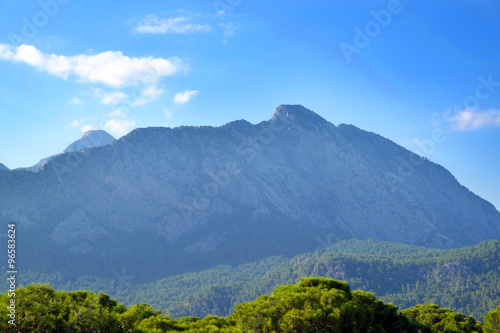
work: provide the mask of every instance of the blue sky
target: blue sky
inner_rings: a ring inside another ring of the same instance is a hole
[[[499,147],[500,139],[500,3],[494,0],[464,1],[397,0],[383,1],[343,1],[170,0],[120,1],[98,0],[46,0],[34,1],[0,0],[0,161],[11,168],[34,165],[39,159],[59,152],[89,129],[104,129],[118,138],[136,127],[195,125],[220,125],[240,118],[255,123],[269,119],[279,104],[302,104],[335,124],[348,123],[379,134],[446,167],[470,190],[500,207]]]

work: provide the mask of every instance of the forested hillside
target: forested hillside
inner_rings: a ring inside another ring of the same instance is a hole
[[[148,305],[143,303],[127,307],[103,293],[96,294],[86,291],[65,292],[55,291],[49,286],[40,284],[17,288],[13,298],[7,293],[0,296],[0,313],[3,318],[12,318],[10,323],[5,320],[0,321],[0,329],[4,332],[104,332],[110,333],[133,332],[139,333],[156,332],[298,332],[303,333],[340,332],[457,333],[488,332],[497,332],[500,307],[490,312],[485,318],[484,326],[472,317],[441,308],[435,305],[421,305],[399,312],[395,306],[376,299],[372,293],[357,290],[352,292],[347,283],[327,278],[302,278],[298,284],[281,286],[270,295],[263,295],[253,301],[237,305],[235,310],[227,317],[208,316],[203,319],[188,317],[173,319]],[[11,311],[7,306],[12,306],[11,299],[15,300],[15,310]]]
[[[235,304],[250,301],[263,294],[270,293],[280,285],[298,282],[301,277],[316,276],[328,277],[348,282],[352,288],[374,292],[377,297],[387,302],[392,302],[401,309],[409,308],[417,304],[432,303],[481,319],[489,310],[500,304],[500,240],[487,241],[474,246],[449,250],[441,250],[369,240],[351,240],[339,242],[318,252],[300,255],[293,258],[271,257],[264,260],[234,267],[220,266],[204,271],[168,277],[151,283],[134,283],[136,272],[115,271],[115,280],[86,276],[70,282],[62,274],[54,273],[50,275],[24,272],[20,282],[27,285],[30,281],[49,282],[58,290],[74,290],[83,289],[97,292],[102,291],[111,295],[121,302],[128,305],[145,302],[175,317],[187,316],[228,315],[234,308]]]

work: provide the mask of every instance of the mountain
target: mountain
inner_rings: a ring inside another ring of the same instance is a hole
[[[82,138],[74,142],[67,147],[62,153],[75,152],[80,151],[80,150],[92,148],[104,146],[108,144],[116,139],[105,131],[103,130],[90,130],[85,133]]]
[[[271,119],[254,125],[240,119],[220,127],[142,128],[102,147],[57,155],[36,174],[20,171],[0,173],[0,222],[15,222],[20,234],[18,241],[25,268],[64,272],[73,277],[85,274],[116,276],[115,272],[142,272],[134,275],[136,280],[151,281],[161,277],[208,268],[218,264],[239,264],[276,255],[294,255],[315,250],[338,240],[352,238],[371,239],[440,248],[450,248],[475,244],[481,241],[500,237],[500,213],[489,203],[462,186],[445,168],[416,155],[385,138],[350,125],[335,126],[310,110],[298,105],[281,105]]]
[[[67,147],[62,153],[55,155],[50,156],[42,159],[36,164],[31,167],[21,169],[28,171],[34,172],[38,172],[43,166],[56,157],[61,154],[72,152],[76,152],[85,149],[94,148],[104,146],[108,144],[116,139],[105,131],[103,130],[90,130],[85,133],[82,138],[74,142]]]
[[[10,169],[4,165],[5,164],[0,163],[0,170],[9,171]]]

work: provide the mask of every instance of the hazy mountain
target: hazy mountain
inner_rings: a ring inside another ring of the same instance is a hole
[[[72,274],[89,273],[111,275],[126,269],[141,272],[139,279],[153,279],[159,276],[196,270],[220,263],[235,264],[279,254],[292,255],[313,250],[334,240],[357,237],[442,248],[451,248],[500,237],[500,214],[493,206],[464,187],[443,167],[421,158],[385,138],[349,125],[336,126],[301,106],[280,106],[270,120],[253,125],[241,119],[219,127],[144,128],[135,130],[120,139],[102,147],[59,155],[49,162],[36,174],[19,171],[0,174],[0,219],[4,222],[16,222],[21,234],[19,249],[24,252],[25,264],[52,271],[65,269]]]
[[[42,159],[36,164],[31,167],[25,168],[20,169],[33,172],[38,172],[43,166],[56,157],[61,154],[72,152],[76,152],[85,149],[99,147],[106,145],[115,140],[115,138],[103,130],[90,130],[85,133],[82,138],[76,141],[71,144],[64,150],[59,154],[53,155]]]
[[[5,164],[0,163],[0,170],[2,170],[9,171],[10,169],[4,165]]]
[[[82,138],[74,142],[67,147],[62,153],[72,152],[76,152],[85,149],[99,147],[104,146],[108,144],[116,139],[105,131],[103,130],[90,130],[85,133]]]

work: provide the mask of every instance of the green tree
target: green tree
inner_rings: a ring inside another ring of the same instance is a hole
[[[360,291],[351,292],[347,283],[327,278],[302,278],[298,284],[279,287],[270,295],[264,295],[251,302],[238,305],[231,317],[244,332],[301,332],[306,333],[329,332],[403,332],[408,322],[401,318],[397,313],[397,307],[376,300],[373,294]]]
[[[161,315],[161,310],[156,310],[152,309],[150,305],[143,303],[134,305],[121,314],[119,318],[119,325],[123,331],[127,332],[131,331],[135,327],[142,321],[145,319]]]
[[[500,306],[497,306],[496,309],[489,311],[483,320],[484,324],[484,332],[487,333],[499,333],[500,331]]]
[[[454,312],[448,309],[443,309],[434,304],[430,304],[426,305],[418,305],[412,308],[401,311],[401,314],[411,320],[416,321],[421,325],[419,332],[426,333],[474,333],[472,332],[483,333],[482,325],[473,318],[473,317]]]

